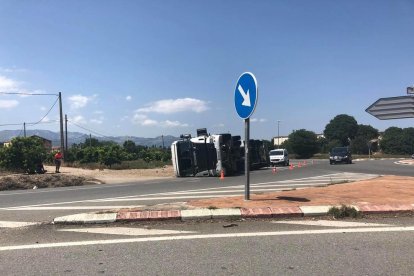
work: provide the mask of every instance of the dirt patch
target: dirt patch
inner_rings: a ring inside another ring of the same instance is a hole
[[[11,190],[45,188],[56,187],[79,186],[100,183],[100,180],[85,177],[72,175],[50,174],[40,174],[34,175],[20,174],[14,174],[12,175],[0,176],[0,191],[7,190]]]
[[[99,180],[103,183],[109,184],[113,184],[133,182],[148,180],[170,178],[174,177],[173,166],[166,166],[162,168],[150,169],[130,169],[122,170],[100,169],[90,170],[92,169],[86,169],[67,167],[61,167],[60,172],[64,174],[80,176]],[[54,167],[50,166],[45,166],[46,170],[50,171],[54,171]]]
[[[156,179],[174,177],[172,166],[167,166],[163,168],[153,169],[141,169],[119,170],[111,170],[107,169],[99,170],[93,170],[65,167],[60,168],[61,173],[49,173],[54,171],[54,166],[44,166],[48,173],[44,174],[34,174],[30,175],[24,174],[11,174],[8,172],[0,171],[0,191],[7,190],[29,189],[38,188],[63,187],[72,186],[78,186],[96,184],[112,184],[133,182]]]
[[[350,183],[334,185],[327,187],[317,187],[291,191],[273,192],[262,194],[251,194],[251,201],[245,201],[243,196],[195,200],[188,201],[188,207],[204,207],[213,206],[218,208],[239,207],[253,208],[256,207],[281,207],[324,205],[339,205],[343,204],[347,205],[358,204],[412,204],[414,201],[414,177],[394,176],[384,176],[378,178]]]

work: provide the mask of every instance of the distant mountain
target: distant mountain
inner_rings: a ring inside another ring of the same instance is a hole
[[[101,141],[113,141],[121,145],[128,140],[134,141],[136,145],[149,146],[149,147],[154,146],[158,147],[163,146],[168,147],[175,141],[180,138],[169,135],[164,136],[160,136],[153,138],[147,138],[131,136],[125,136],[97,137],[92,134],[92,138],[95,138]],[[46,130],[26,130],[26,136],[36,135],[52,141],[53,146],[60,146],[60,133]],[[89,138],[88,134],[77,132],[68,132],[68,142],[69,146],[73,144],[77,144],[85,142],[85,139]],[[0,133],[0,142],[4,142],[9,141],[13,138],[19,136],[23,136],[23,132],[20,130],[2,130]]]

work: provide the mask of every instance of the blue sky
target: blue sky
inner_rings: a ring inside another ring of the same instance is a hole
[[[251,138],[268,139],[277,135],[277,121],[280,120],[280,136],[302,128],[321,133],[332,118],[339,114],[350,114],[361,124],[368,124],[382,131],[391,126],[413,127],[413,119],[381,121],[365,112],[366,108],[379,98],[406,95],[406,87],[414,84],[414,2],[409,0],[366,1],[183,1],[148,1],[16,1],[0,0],[0,92],[57,94],[63,92],[63,111],[69,118],[68,130],[89,133],[79,126],[107,136],[129,135],[149,137],[187,133],[195,134],[197,128],[206,127],[210,133],[230,132],[244,136],[244,124],[235,111],[234,100],[236,82],[241,73],[248,71],[255,73],[259,89],[257,107],[251,118]],[[47,114],[42,122],[27,129],[39,128],[59,131],[57,104],[47,113],[56,101],[56,96],[25,96],[0,94],[0,129],[22,129],[22,125],[3,126],[7,124],[37,122]]]

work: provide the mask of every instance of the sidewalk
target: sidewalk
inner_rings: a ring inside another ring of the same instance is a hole
[[[106,223],[118,221],[180,220],[193,220],[223,218],[295,217],[310,216],[321,216],[326,215],[329,209],[333,206],[345,205],[354,207],[364,214],[402,212],[414,212],[414,177],[394,176],[384,176],[374,179],[349,183],[337,184],[326,187],[319,187],[296,190],[256,194],[251,194],[250,201],[245,201],[243,196],[194,200],[187,202],[183,205],[163,205],[162,208],[158,206],[146,206],[145,209],[139,208],[130,209],[112,210],[105,212],[88,213],[55,218],[54,223]]]

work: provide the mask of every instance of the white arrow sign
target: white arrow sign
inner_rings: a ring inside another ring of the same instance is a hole
[[[245,92],[241,85],[239,83],[238,88],[238,90],[243,98],[242,106],[246,106],[250,107],[251,106],[250,99],[249,89],[246,94]]]

